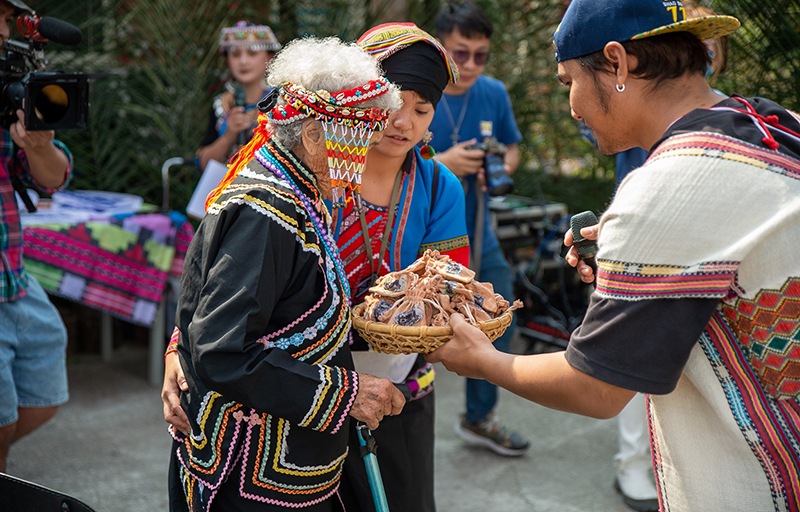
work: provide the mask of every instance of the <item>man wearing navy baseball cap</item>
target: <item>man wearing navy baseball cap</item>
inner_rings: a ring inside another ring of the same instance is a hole
[[[567,259],[588,283],[596,278],[596,290],[582,326],[574,332],[566,352],[520,356],[496,352],[484,336],[456,315],[450,319],[456,335],[427,358],[463,375],[486,379],[538,403],[562,410],[606,419],[615,416],[637,392],[647,393],[653,457],[661,511],[800,510],[800,247],[800,117],[765,98],[724,97],[713,91],[703,77],[710,58],[702,41],[732,33],[740,24],[734,17],[714,16],[686,20],[682,2],[671,0],[573,0],[554,36],[559,79],[570,88],[571,115],[592,129],[602,152],[612,154],[637,146],[650,149],[647,162],[624,179],[598,225],[581,230],[584,237],[597,239],[597,276],[571,249]]]

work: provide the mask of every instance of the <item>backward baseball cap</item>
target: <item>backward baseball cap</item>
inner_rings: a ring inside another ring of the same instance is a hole
[[[554,34],[557,63],[594,53],[603,49],[608,42],[615,41],[622,42],[682,31],[691,33],[701,40],[715,39],[731,33],[740,26],[739,20],[731,16],[707,16],[687,20],[685,10],[681,1],[677,0],[573,0],[569,6]]]

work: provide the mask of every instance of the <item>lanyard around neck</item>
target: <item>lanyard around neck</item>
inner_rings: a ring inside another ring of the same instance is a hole
[[[446,113],[453,129],[451,136],[451,146],[455,146],[459,141],[460,136],[459,133],[467,110],[471,89],[471,88],[467,90],[457,123],[451,111],[448,103],[446,94],[442,94],[442,102],[445,108]]]
[[[363,201],[359,198],[359,202],[355,206],[358,211],[360,220],[362,236],[364,241],[365,251],[371,274],[370,279],[370,286],[374,285],[377,279],[387,246],[388,246],[389,236],[393,224],[395,209],[399,201],[398,193],[401,185],[404,173],[403,169],[400,169],[397,174],[393,188],[388,211],[388,217],[380,245],[379,256],[377,265],[374,263],[371,242],[365,217]]]

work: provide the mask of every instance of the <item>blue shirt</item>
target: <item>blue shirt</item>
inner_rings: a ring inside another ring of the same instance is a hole
[[[450,148],[454,143],[451,137],[456,127],[458,133],[457,142],[463,142],[474,138],[481,142],[481,122],[491,122],[492,135],[500,142],[507,145],[518,143],[523,139],[514,118],[509,95],[503,83],[499,80],[481,75],[467,93],[459,96],[444,94],[436,109],[434,117],[429,129],[434,134],[430,144],[436,152],[442,152]],[[474,248],[475,219],[479,194],[486,207],[483,228],[483,243],[482,254],[494,249],[500,245],[492,229],[488,212],[488,194],[479,191],[475,176],[469,176],[461,180],[467,185],[466,200],[466,220],[470,243]],[[458,124],[463,112],[463,121]]]
[[[628,150],[621,152],[616,155],[616,179],[617,187],[628,173],[635,169],[639,168],[643,164],[647,157],[648,152],[641,148],[635,147]]]

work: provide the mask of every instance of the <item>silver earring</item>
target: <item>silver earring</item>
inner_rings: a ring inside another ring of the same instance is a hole
[[[623,83],[622,85],[618,84],[615,85],[615,87],[616,91],[622,93],[625,89],[625,84]]]

